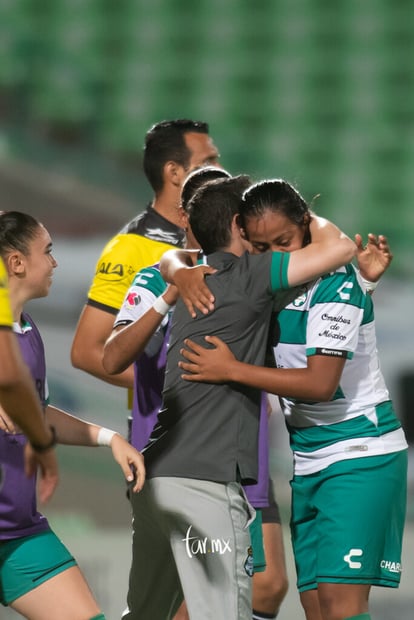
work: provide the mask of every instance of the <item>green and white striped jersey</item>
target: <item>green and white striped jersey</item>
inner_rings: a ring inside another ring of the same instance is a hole
[[[358,273],[352,265],[348,265],[311,283],[278,315],[281,331],[280,341],[275,350],[276,363],[279,368],[303,368],[307,366],[307,356],[318,355],[346,358],[339,386],[332,400],[328,402],[305,402],[290,398],[281,399],[294,455],[295,473],[304,475],[320,471],[335,461],[384,454],[405,449],[407,445],[401,425],[394,412],[390,397],[381,372],[377,353],[373,305],[371,298],[366,292]]]

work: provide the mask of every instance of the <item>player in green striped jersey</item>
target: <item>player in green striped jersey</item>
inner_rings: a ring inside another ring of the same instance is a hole
[[[190,342],[190,351],[184,354],[188,361],[180,363],[186,379],[213,382],[238,382],[281,395],[294,457],[294,474],[292,482],[292,536],[301,600],[308,620],[369,619],[368,599],[371,585],[398,587],[401,573],[401,549],[406,497],[407,443],[380,370],[377,356],[373,304],[359,273],[350,265],[310,282],[279,315],[280,339],[275,349],[277,369],[258,368],[238,362],[224,343],[213,336],[207,339],[215,348],[207,350]],[[246,192],[241,210],[242,224],[255,252],[271,250],[294,251],[309,241],[308,226],[312,216],[306,203],[299,195],[292,194],[289,185],[281,181],[271,181],[258,184]],[[367,279],[375,280],[390,259],[386,238],[371,236],[367,249],[363,249],[359,237],[360,259],[368,270],[364,274]]]

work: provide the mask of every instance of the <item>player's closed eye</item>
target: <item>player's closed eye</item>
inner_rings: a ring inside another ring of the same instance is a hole
[[[264,253],[269,250],[269,244],[258,244],[252,243],[253,251],[255,253]]]

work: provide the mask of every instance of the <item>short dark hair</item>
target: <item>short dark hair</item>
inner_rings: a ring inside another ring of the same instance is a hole
[[[171,160],[188,169],[191,156],[191,152],[186,145],[184,135],[191,132],[209,134],[209,127],[207,123],[200,121],[195,121],[188,119],[176,119],[174,120],[164,120],[152,126],[148,131],[145,138],[143,161],[143,168],[146,176],[155,193],[163,188],[163,170],[165,163]]]
[[[243,193],[249,186],[251,182],[248,176],[244,175],[234,177],[214,180],[203,184],[195,193],[188,204],[189,222],[193,233],[205,254],[209,254],[227,248],[231,240],[231,226],[234,216],[239,213],[241,200]]]
[[[35,238],[41,223],[29,214],[16,211],[0,211],[0,254],[4,259],[9,251],[19,250],[23,255],[29,255],[29,243]]]
[[[190,200],[197,190],[206,182],[221,178],[229,178],[232,176],[225,170],[217,166],[206,166],[193,170],[188,176],[183,185],[181,195],[181,207],[186,211]]]

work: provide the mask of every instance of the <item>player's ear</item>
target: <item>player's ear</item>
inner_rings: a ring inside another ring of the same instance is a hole
[[[171,160],[165,163],[163,171],[164,175],[164,182],[171,184],[178,188],[181,188],[186,176],[185,168],[176,162]]]
[[[311,218],[311,214],[308,210],[303,216],[303,224],[307,226],[310,224]]]
[[[5,261],[9,274],[15,274],[19,275],[25,272],[25,258],[23,254],[19,251],[15,250],[8,255]]]
[[[235,217],[235,221],[239,229],[241,235],[243,239],[246,239],[247,238],[245,229],[242,227],[241,223],[241,219],[239,214],[238,213]]]
[[[178,206],[178,211],[180,219],[180,226],[186,230],[188,229],[188,216],[185,210],[180,206],[179,208]]]
[[[232,219],[231,226],[231,233],[233,237],[236,236],[241,236],[241,231],[239,223],[239,215],[235,214]]]

